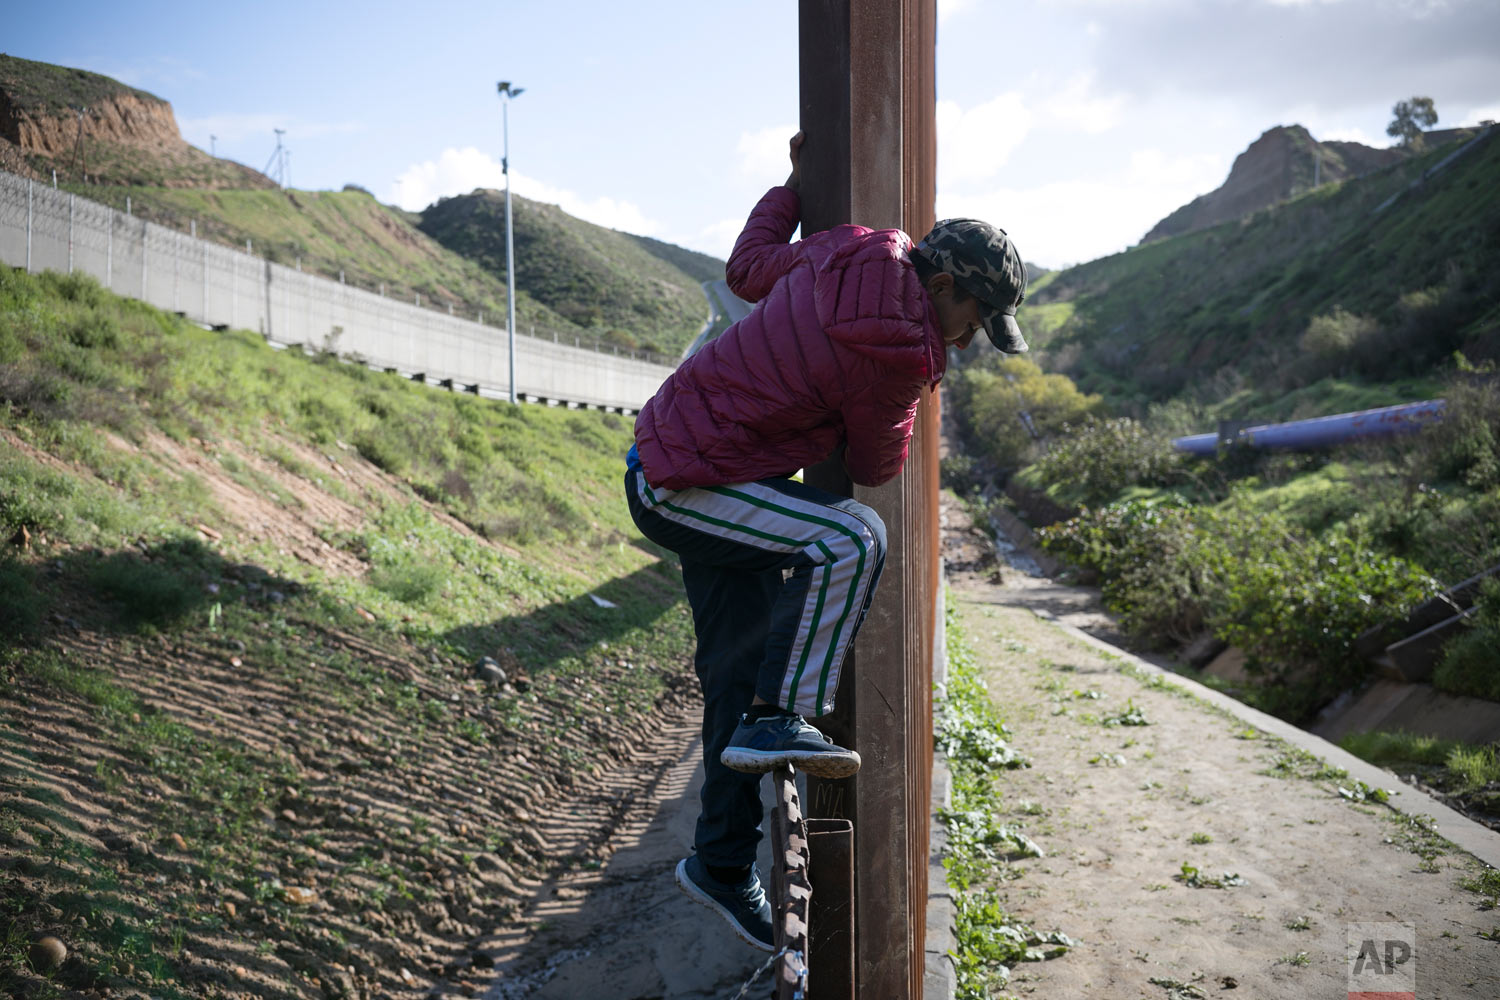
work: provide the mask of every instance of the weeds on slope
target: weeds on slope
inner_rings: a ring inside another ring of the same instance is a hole
[[[0,271],[0,995],[33,998],[147,991],[154,997],[367,998],[423,989],[440,980],[477,984],[488,971],[467,944],[514,916],[526,881],[558,865],[599,865],[614,816],[604,809],[554,822],[553,809],[593,809],[589,781],[630,756],[691,698],[691,622],[672,563],[635,538],[618,486],[629,425],[616,415],[513,406],[441,392],[324,358],[272,351],[250,333],[207,333],[168,314],[113,296],[82,276],[30,276]],[[503,670],[497,681],[472,676],[481,655]],[[61,957],[31,950],[47,937],[65,946]]]
[[[1043,849],[1020,830],[994,821],[1000,807],[997,771],[1029,766],[1029,761],[1007,743],[1009,733],[991,701],[974,656],[963,635],[951,600],[946,610],[947,684],[941,699],[937,744],[947,757],[953,780],[952,808],[939,812],[947,833],[943,862],[955,899],[957,948],[951,954],[957,970],[957,1000],[986,1000],[1009,981],[1010,969],[1016,962],[1037,961],[1061,956],[1076,943],[1060,931],[1039,933],[1007,911],[996,885],[1017,875],[1010,862],[1018,859],[1043,857]]]

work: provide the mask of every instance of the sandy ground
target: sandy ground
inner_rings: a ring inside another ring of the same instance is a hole
[[[683,751],[655,771],[620,777],[638,784],[639,808],[621,824],[611,842],[612,856],[599,871],[570,873],[541,885],[516,926],[479,945],[495,957],[498,976],[485,996],[493,1000],[518,1000],[522,997],[601,1000],[704,1000],[734,997],[767,956],[737,939],[720,918],[679,892],[673,877],[674,865],[691,850],[702,777],[701,744],[695,734],[696,721],[684,716],[679,725],[663,732],[663,742],[676,741]],[[760,864],[763,878],[769,879],[769,844],[763,840]],[[745,995],[760,998],[768,991],[758,986]],[[764,782],[769,820],[769,781]]]
[[[1022,996],[1176,997],[1193,995],[1292,998],[1342,996],[1348,988],[1345,946],[1350,923],[1410,923],[1416,938],[1417,996],[1425,998],[1500,998],[1500,941],[1489,939],[1500,919],[1456,883],[1480,867],[1470,856],[1451,851],[1424,862],[1403,816],[1383,806],[1350,803],[1337,794],[1337,782],[1268,774],[1286,747],[1201,702],[1146,684],[1120,670],[1124,661],[1077,639],[1035,614],[1046,610],[1095,633],[1110,631],[1088,593],[962,558],[965,545],[980,545],[966,532],[961,512],[949,510],[949,582],[966,636],[984,665],[992,695],[1033,767],[1003,777],[1004,817],[1039,841],[1048,857],[1015,864],[1002,890],[1012,911],[1041,930],[1060,929],[1082,943],[1063,959],[1017,968],[1011,989]],[[1213,877],[1236,873],[1244,883],[1223,888],[1193,888],[1177,879],[1186,863]],[[1104,725],[1133,705],[1150,725]]]

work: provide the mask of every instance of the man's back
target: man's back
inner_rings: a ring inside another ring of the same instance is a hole
[[[756,207],[728,262],[727,281],[739,297],[759,303],[752,313],[679,367],[641,412],[635,432],[647,481],[672,488],[719,485],[785,475],[826,458],[847,441],[846,462],[855,481],[873,485],[899,472],[920,388],[940,378],[945,358],[927,297],[907,256],[911,242],[903,233],[843,226],[788,245],[799,215],[798,195],[786,188],[773,188]]]

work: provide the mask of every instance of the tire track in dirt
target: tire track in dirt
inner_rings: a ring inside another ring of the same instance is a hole
[[[608,814],[617,822],[607,843],[595,851],[604,863],[565,871],[539,885],[514,925],[476,943],[494,960],[496,974],[482,994],[488,1000],[567,1000],[588,995],[592,1000],[633,1000],[651,997],[703,1000],[733,995],[765,957],[733,936],[719,920],[683,896],[671,875],[676,861],[690,850],[701,775],[701,745],[697,738],[699,705],[692,705],[653,738],[653,750],[588,782],[581,797],[595,815]],[[570,805],[551,821],[569,831],[578,819]],[[768,865],[769,850],[762,849],[762,870]]]

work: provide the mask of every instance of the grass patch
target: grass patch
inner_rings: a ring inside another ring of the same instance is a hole
[[[1500,782],[1500,755],[1496,744],[1478,745],[1397,731],[1376,731],[1346,734],[1340,741],[1340,746],[1364,760],[1401,771],[1413,770],[1445,792],[1462,798],[1484,790],[1493,783]],[[1485,808],[1478,801],[1471,804]]]
[[[1482,747],[1460,746],[1454,748],[1445,761],[1446,768],[1455,779],[1455,790],[1461,794],[1482,788],[1493,782],[1500,781],[1500,756],[1495,745]]]
[[[1459,881],[1459,887],[1484,897],[1484,909],[1493,909],[1500,906],[1500,870],[1492,868],[1487,868],[1473,876],[1464,878]]]
[[[946,610],[947,688],[941,702],[941,719],[937,739],[946,756],[953,776],[953,808],[939,813],[949,835],[942,860],[955,896],[957,946],[952,955],[957,973],[957,996],[962,1000],[985,1000],[1007,984],[1013,964],[1060,957],[1077,943],[1060,931],[1038,932],[1006,911],[996,887],[1010,860],[1043,856],[1043,850],[1020,829],[997,822],[1001,804],[995,776],[1004,769],[1030,766],[1008,743],[1008,731],[996,713],[974,655],[966,641],[951,599]]]
[[[1347,734],[1339,740],[1340,747],[1369,762],[1379,764],[1408,764],[1415,763],[1438,766],[1444,764],[1452,750],[1459,745],[1456,741],[1398,731],[1376,731]]]

